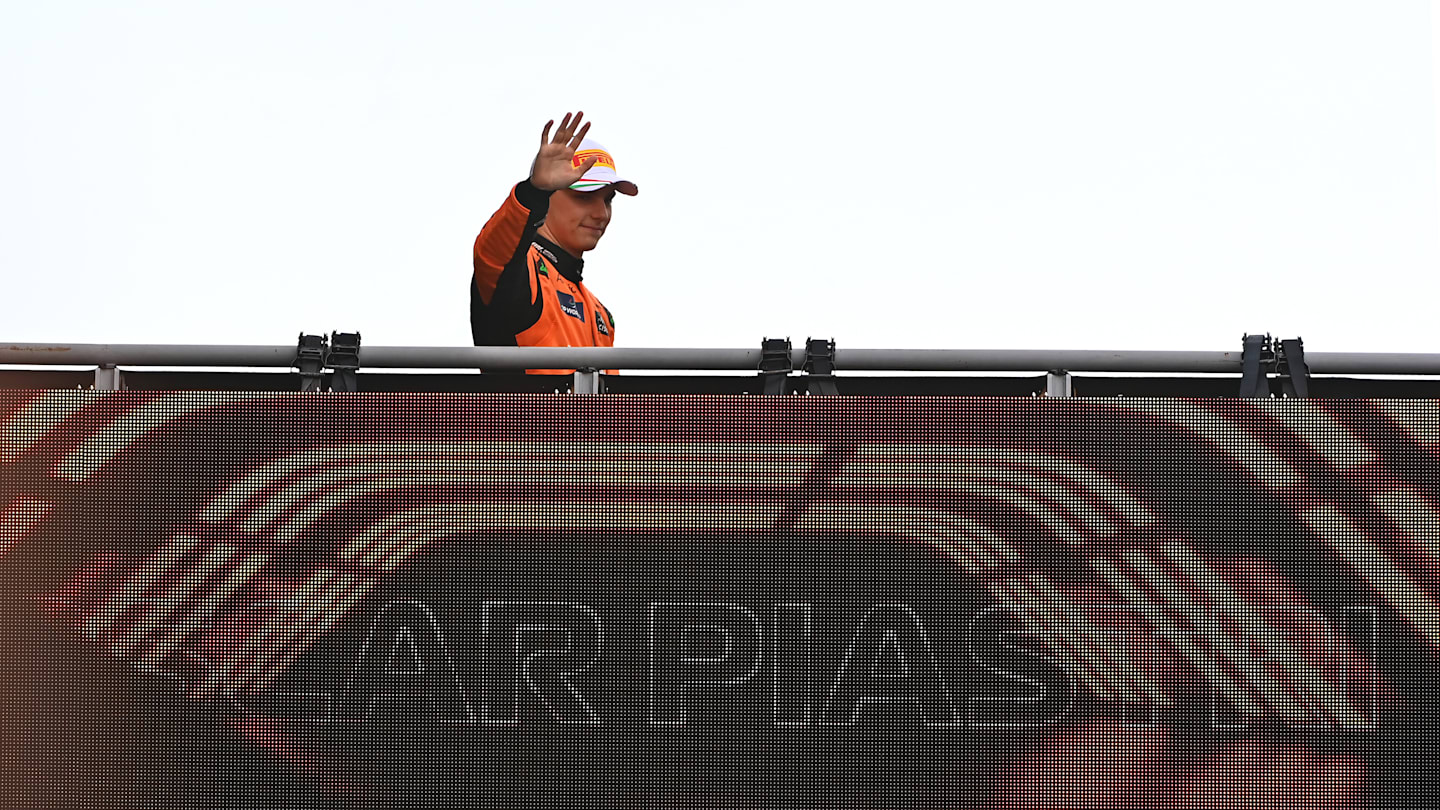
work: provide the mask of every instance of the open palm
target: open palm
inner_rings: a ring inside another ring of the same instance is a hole
[[[586,122],[582,127],[583,112],[577,112],[572,115],[567,113],[551,138],[550,131],[555,121],[548,121],[542,131],[541,144],[532,166],[530,181],[537,189],[551,191],[566,188],[579,180],[594,164],[597,158],[592,156],[576,167],[573,162],[574,154],[588,131],[590,124]]]

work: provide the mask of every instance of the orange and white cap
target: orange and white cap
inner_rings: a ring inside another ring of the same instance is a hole
[[[570,186],[573,190],[586,192],[600,189],[612,184],[620,193],[632,196],[638,194],[638,187],[633,182],[622,179],[617,174],[614,161],[608,150],[592,139],[586,138],[582,142],[572,158],[572,165],[577,168],[592,156],[597,158],[594,164],[583,176],[580,180]]]

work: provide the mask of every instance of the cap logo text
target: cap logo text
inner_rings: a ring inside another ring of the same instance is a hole
[[[577,151],[572,159],[572,167],[578,168],[588,159],[593,156],[597,157],[594,167],[605,167],[615,172],[615,164],[608,152],[601,150],[592,150]]]

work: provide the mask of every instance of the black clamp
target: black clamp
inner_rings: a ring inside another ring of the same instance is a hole
[[[815,339],[807,339],[806,352],[803,370],[808,376],[808,393],[812,395],[838,395],[838,390],[834,375],[835,344],[833,340]]]
[[[1302,338],[1280,340],[1277,368],[1284,394],[1294,398],[1309,398],[1308,384],[1310,373],[1304,355]]]
[[[323,391],[323,380],[327,349],[327,338],[322,335],[307,335],[301,332],[298,341],[296,358],[293,365],[297,370],[301,378],[301,392]]]
[[[346,333],[332,332],[329,349],[326,355],[325,365],[333,371],[330,390],[341,392],[358,392],[357,371],[359,367],[359,354],[361,338],[360,333]]]
[[[793,370],[791,355],[791,344],[789,338],[769,339],[762,339],[762,352],[758,370],[762,385],[762,393],[766,395],[782,395],[786,393],[786,379]]]
[[[1243,398],[1269,398],[1272,394],[1267,375],[1274,373],[1280,382],[1282,395],[1294,398],[1309,398],[1308,384],[1310,373],[1304,357],[1303,342],[1300,338],[1275,340],[1269,335],[1248,335],[1243,336],[1242,377],[1239,396]]]

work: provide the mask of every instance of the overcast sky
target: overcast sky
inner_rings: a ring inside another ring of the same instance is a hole
[[[616,315],[618,346],[754,347],[765,336],[834,337],[840,347],[1238,350],[1243,331],[1303,337],[1309,351],[1440,351],[1436,271],[1440,264],[1434,35],[1430,4],[1422,0],[909,2],[332,2],[70,2],[5,3],[0,14],[0,259],[5,281],[0,340],[30,342],[293,344],[297,332],[361,331],[366,345],[469,345],[467,288],[474,235],[528,168],[544,121],[580,108],[641,195],[617,200],[610,232],[587,258],[586,282]]]

